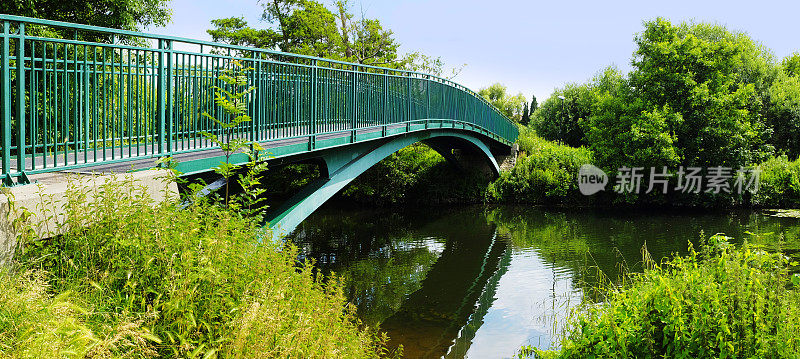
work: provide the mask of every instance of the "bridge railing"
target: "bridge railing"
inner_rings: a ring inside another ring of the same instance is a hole
[[[404,126],[407,131],[424,127],[450,127],[476,131],[508,145],[518,136],[515,125],[478,94],[452,81],[426,74],[218,43],[7,15],[0,16],[0,151],[3,183],[11,185],[13,177],[24,182],[30,174],[150,157],[158,157],[215,148],[202,134],[220,132],[219,127],[203,116],[203,111],[216,115],[220,110],[214,101],[213,86],[221,84],[217,77],[237,60],[249,68],[250,83],[257,89],[248,97],[251,120],[235,128],[235,135],[259,142],[304,138],[309,138],[309,150],[314,150],[317,137],[349,131],[353,142],[358,141],[358,132],[380,127],[382,136],[389,135],[387,128]]]

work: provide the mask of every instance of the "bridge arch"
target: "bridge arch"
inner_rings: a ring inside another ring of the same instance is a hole
[[[499,166],[489,145],[475,134],[465,131],[442,129],[410,133],[325,151],[318,154],[328,168],[321,178],[307,185],[296,194],[267,213],[267,220],[275,236],[283,237],[293,231],[301,222],[358,176],[385,158],[403,148],[418,142],[422,142],[428,144],[448,160],[461,167],[470,166],[479,166],[493,177],[499,175]],[[453,149],[463,151],[467,156],[453,156]]]

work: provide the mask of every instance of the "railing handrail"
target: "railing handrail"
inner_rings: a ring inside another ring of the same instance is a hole
[[[14,15],[0,14],[0,21],[13,21],[71,29],[78,29],[100,33],[139,37],[149,39],[175,41],[189,44],[209,46],[234,50],[251,51],[273,55],[325,62],[384,71],[392,71],[410,75],[417,75],[453,86],[467,92],[481,100],[499,114],[508,122],[513,125],[513,121],[509,119],[493,105],[484,98],[469,88],[454,81],[435,75],[414,71],[354,63],[306,55],[290,53],[274,50],[227,44],[217,42],[200,40],[168,35],[160,35],[142,32],[109,28],[91,25],[79,24],[53,20],[32,18]],[[13,33],[10,37],[14,37]]]

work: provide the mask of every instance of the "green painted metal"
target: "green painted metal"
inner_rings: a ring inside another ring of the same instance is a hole
[[[213,86],[224,86],[217,78],[236,60],[250,68],[250,83],[258,89],[248,97],[251,121],[234,130],[234,135],[261,143],[276,156],[313,151],[437,128],[456,128],[476,133],[500,144],[510,145],[519,134],[514,124],[476,93],[454,82],[427,74],[210,42],[0,14],[2,29],[0,48],[0,116],[1,174],[3,183],[25,182],[25,175],[210,150],[217,148],[203,136],[203,132],[220,133],[218,126],[201,115],[204,111],[216,116],[222,110],[214,103]]]
[[[2,114],[2,133],[0,133],[0,140],[2,143],[2,180],[3,184],[8,185],[12,184],[11,175],[11,129],[12,125],[11,121],[12,117],[11,112],[11,102],[10,53],[9,49],[10,21],[3,21],[2,44],[0,44],[1,50],[0,56],[2,56],[1,60],[0,77],[0,111]]]
[[[325,202],[341,190],[355,178],[384,158],[401,149],[417,142],[434,139],[445,138],[453,138],[468,142],[483,155],[486,162],[495,174],[499,173],[499,167],[490,150],[483,141],[474,134],[450,129],[440,129],[428,131],[419,131],[383,139],[346,146],[340,149],[330,149],[319,154],[327,166],[328,176],[317,180],[303,188],[299,192],[279,206],[271,210],[267,215],[267,220],[274,236],[282,237],[290,233],[306,218]]]

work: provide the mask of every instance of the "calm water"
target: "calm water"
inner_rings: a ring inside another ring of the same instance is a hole
[[[686,253],[689,239],[696,243],[702,234],[724,233],[735,238],[777,246],[794,255],[799,247],[800,219],[778,218],[758,212],[711,213],[561,212],[518,207],[487,208],[483,207],[400,209],[356,209],[327,205],[304,222],[291,239],[300,246],[303,256],[315,259],[322,270],[335,272],[346,277],[348,294],[365,324],[378,325],[392,338],[391,346],[403,345],[407,358],[500,358],[513,356],[520,346],[530,344],[544,349],[557,347],[557,334],[570,307],[578,304],[585,293],[603,276],[614,279],[624,270],[639,270],[644,246],[656,261],[675,253]]]

